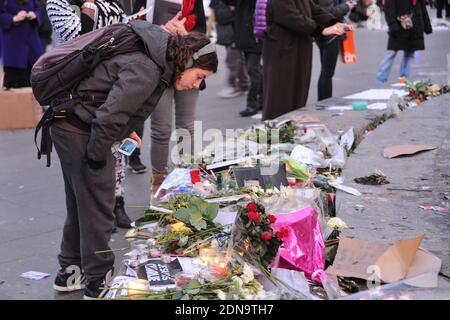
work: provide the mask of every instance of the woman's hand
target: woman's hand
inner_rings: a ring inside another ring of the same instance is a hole
[[[353,30],[353,26],[349,24],[337,23],[336,24],[330,27],[326,28],[322,31],[322,35],[326,36],[335,35],[342,35],[347,32]]]
[[[135,140],[137,143],[137,148],[141,149],[142,141],[140,137],[139,137],[135,131],[133,131],[129,136],[129,138]]]
[[[33,20],[36,19],[36,15],[35,12],[31,11],[29,11],[27,15],[27,17],[29,20]]]
[[[170,20],[164,25],[161,26],[161,28],[172,35],[178,35],[176,34],[184,35],[188,34],[187,30],[185,29],[184,24],[186,20],[186,18],[181,18],[183,13],[179,12],[178,12],[176,16]]]
[[[24,21],[27,17],[27,12],[23,10],[21,10],[17,15],[13,17],[13,22],[20,22]]]

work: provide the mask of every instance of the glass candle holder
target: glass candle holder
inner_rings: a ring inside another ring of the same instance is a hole
[[[228,260],[226,257],[216,256],[211,259],[208,264],[208,272],[211,277],[215,279],[219,279],[227,277],[228,273]]]

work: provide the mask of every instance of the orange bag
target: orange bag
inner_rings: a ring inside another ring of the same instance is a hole
[[[344,64],[356,64],[356,49],[354,39],[353,31],[348,31],[346,34],[346,39],[342,41],[341,48],[341,53],[342,59]]]

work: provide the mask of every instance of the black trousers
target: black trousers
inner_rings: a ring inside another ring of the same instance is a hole
[[[262,67],[261,60],[262,54],[258,53],[244,52],[247,71],[249,78],[249,86],[247,98],[247,107],[258,110],[262,109],[263,101],[263,90],[262,71]]]
[[[447,18],[450,18],[450,4],[449,0],[437,0],[436,4],[437,12],[437,18],[442,18],[442,13],[444,8],[446,13],[445,17]]]
[[[30,83],[31,67],[27,69],[8,67],[4,66],[4,78],[3,85],[6,89],[28,87],[32,85]]]
[[[320,51],[321,67],[321,71],[320,76],[318,82],[318,101],[326,99],[332,97],[332,79],[334,75],[340,48],[341,40],[337,39],[328,43],[329,38],[323,38],[316,41]]]

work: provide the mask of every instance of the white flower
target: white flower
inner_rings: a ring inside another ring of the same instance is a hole
[[[232,281],[234,285],[237,288],[235,289],[240,289],[242,288],[244,283],[242,279],[238,276],[233,276],[232,279]]]
[[[347,224],[342,220],[339,218],[335,217],[328,220],[327,225],[329,228],[341,231],[347,228],[348,228]]]
[[[252,268],[246,263],[245,263],[243,267],[243,274],[241,277],[244,282],[244,284],[246,284],[253,280],[254,280],[254,273]]]
[[[226,293],[219,289],[215,290],[214,291],[217,295],[220,300],[226,300]]]

